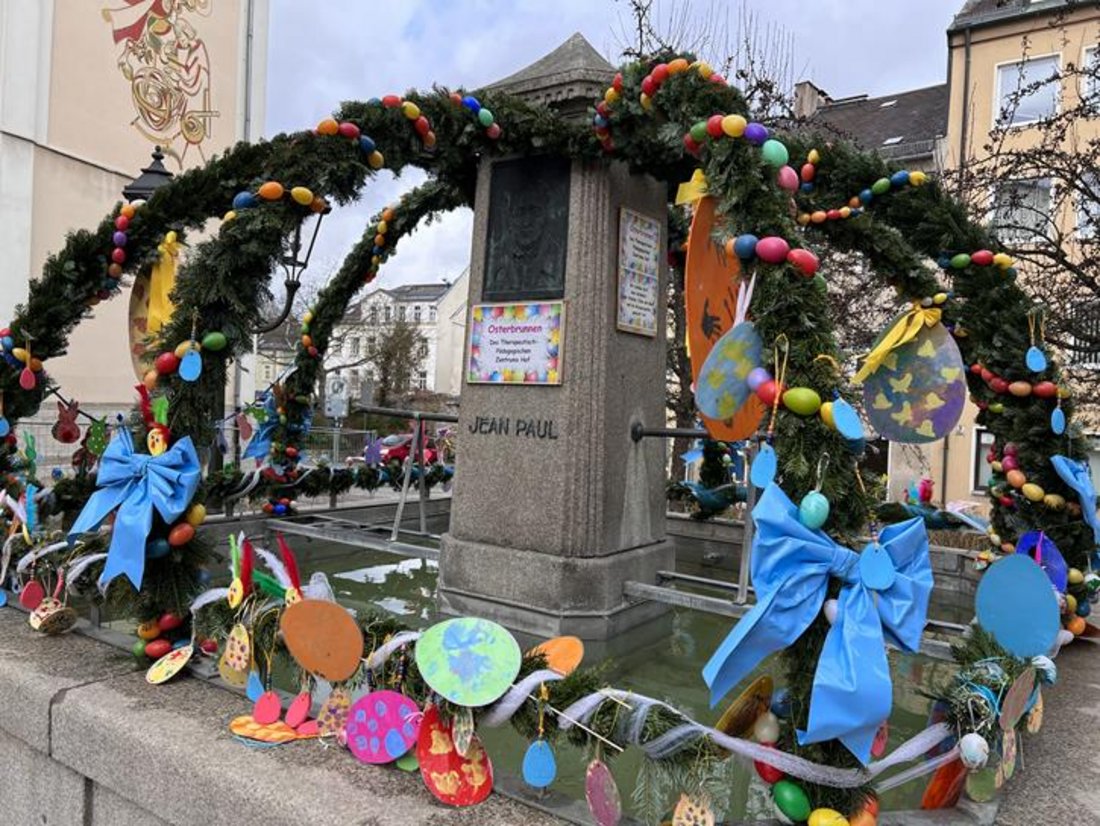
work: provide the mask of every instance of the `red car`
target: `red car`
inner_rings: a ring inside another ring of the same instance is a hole
[[[393,434],[384,438],[381,444],[381,457],[383,465],[394,461],[404,463],[408,457],[412,442],[413,434],[408,433],[404,434]],[[436,463],[438,456],[438,452],[433,440],[429,439],[423,448],[423,460],[425,465]]]

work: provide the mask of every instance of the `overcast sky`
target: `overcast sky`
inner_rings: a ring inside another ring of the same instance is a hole
[[[271,0],[266,135],[312,127],[345,99],[365,99],[438,83],[451,87],[477,88],[514,72],[554,49],[572,33],[579,31],[611,62],[618,65],[624,42],[626,0]],[[791,39],[794,79],[810,79],[836,97],[865,93],[876,95],[943,83],[946,71],[946,27],[964,0],[745,0],[745,8],[756,17],[758,30],[779,26]],[[453,278],[464,269],[469,256],[471,216],[465,209],[403,240],[375,283],[384,286]],[[411,170],[400,179],[379,175],[369,184],[358,204],[335,212],[327,218],[307,277],[320,278],[335,270],[374,212],[423,180],[422,172]],[[663,23],[683,13],[726,24],[735,42],[741,15],[741,0],[657,0],[656,20]],[[704,55],[719,64],[725,55]]]

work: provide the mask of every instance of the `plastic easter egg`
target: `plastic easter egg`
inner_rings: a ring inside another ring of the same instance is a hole
[[[809,183],[813,181],[816,174],[816,169],[813,163],[804,163],[800,170],[800,177],[802,182]]]
[[[158,559],[167,556],[170,552],[170,546],[168,540],[162,537],[159,537],[154,539],[150,539],[146,544],[146,558],[151,559]]]
[[[176,630],[182,626],[184,621],[179,615],[171,612],[166,612],[157,620],[157,624],[160,631],[165,632]]]
[[[772,712],[768,711],[758,717],[753,726],[753,737],[758,743],[769,744],[773,744],[778,740],[779,734],[779,723],[777,718]]]
[[[284,188],[282,184],[276,181],[267,181],[259,187],[257,194],[263,199],[270,201],[277,200],[283,197],[284,192]]]
[[[819,267],[819,258],[807,249],[796,248],[790,250],[787,256],[787,261],[804,276],[811,277],[816,273]]]
[[[975,732],[970,732],[962,737],[959,742],[960,758],[968,770],[975,771],[984,768],[989,759],[989,746],[986,740],[979,734]]]
[[[419,708],[411,699],[395,691],[381,690],[369,693],[358,700],[350,709],[344,729],[347,735],[347,744],[353,755],[362,762],[370,764],[386,764],[394,761],[409,751],[417,741],[419,730]]]
[[[756,367],[751,370],[746,378],[746,383],[751,391],[755,393],[762,384],[772,380],[772,376],[765,367]]]
[[[785,167],[789,159],[789,153],[787,147],[780,141],[773,139],[768,139],[763,144],[761,148],[761,156],[765,163],[775,168]]]
[[[762,124],[755,122],[751,122],[747,124],[744,134],[746,140],[755,145],[762,145],[768,140],[769,134],[769,130]]]
[[[151,620],[138,625],[136,632],[138,638],[144,642],[152,641],[160,635],[161,631],[157,620]]]
[[[532,787],[541,789],[550,786],[555,778],[557,769],[555,757],[552,748],[548,742],[542,739],[538,739],[530,744],[525,754],[522,766],[523,777],[525,782]]]
[[[1045,492],[1042,487],[1034,483],[1026,483],[1021,487],[1021,491],[1027,500],[1034,502],[1041,502],[1045,496]]]
[[[145,656],[155,660],[159,659],[169,653],[172,649],[171,642],[163,638],[159,638],[146,643],[144,649]]]
[[[168,535],[168,543],[173,547],[179,547],[187,544],[193,540],[195,536],[195,527],[186,522],[180,522],[173,526]]]
[[[818,393],[811,388],[798,387],[787,390],[783,395],[782,400],[785,407],[795,413],[802,416],[810,416],[817,413],[821,405],[821,399]]]
[[[802,524],[813,530],[819,529],[824,525],[828,518],[830,510],[830,505],[828,499],[818,491],[811,491],[802,498],[799,507],[799,519]]]
[[[722,117],[722,127],[723,131],[727,136],[735,138],[740,137],[744,134],[748,124],[745,118],[739,115],[733,114]]]
[[[774,403],[776,399],[781,393],[781,389],[774,379],[769,379],[758,386],[757,390],[755,391],[757,396],[766,406],[771,407]]]
[[[316,130],[319,134],[331,136],[339,133],[339,125],[335,119],[327,118],[318,123]]]
[[[971,255],[970,258],[971,263],[977,266],[990,266],[994,261],[994,254],[988,250],[978,250]]]
[[[707,119],[706,124],[706,130],[708,135],[712,138],[721,138],[724,134],[722,128],[722,115],[716,114]]]
[[[1066,502],[1065,498],[1057,494],[1048,494],[1042,499],[1045,506],[1053,510],[1058,511],[1063,510],[1066,506]]]
[[[1023,398],[1031,395],[1033,389],[1031,383],[1024,381],[1014,381],[1009,384],[1008,388],[1008,392],[1017,397]]]
[[[1026,476],[1022,471],[1016,470],[1011,470],[1006,473],[1006,480],[1010,486],[1016,489],[1021,489],[1026,483]]]
[[[880,178],[874,182],[871,188],[871,192],[875,195],[880,195],[884,194],[890,190],[891,186],[890,180],[887,178]]]
[[[131,647],[131,655],[140,659],[145,657],[145,642],[141,640],[137,640]]]
[[[773,784],[786,777],[785,773],[771,765],[762,761],[756,760],[753,763],[755,771],[762,780],[770,785]]]
[[[756,254],[756,250],[759,240],[755,235],[749,234],[743,234],[734,239],[733,250],[734,254],[739,258],[743,260],[748,260],[753,258]]]
[[[180,359],[172,352],[163,352],[157,356],[154,362],[154,366],[157,372],[161,375],[169,375],[176,372],[180,363]]]
[[[785,779],[777,782],[772,788],[773,799],[777,808],[784,816],[797,823],[807,820],[811,812],[811,805],[808,797],[803,789],[794,782]]]
[[[381,168],[384,164],[384,157],[381,152],[376,150],[368,154],[368,164],[371,168],[376,170]]]
[[[827,808],[819,808],[812,811],[808,819],[808,826],[849,826],[849,820],[839,812],[835,810]]]
[[[291,189],[291,197],[293,201],[303,206],[308,206],[312,203],[314,196],[313,192],[309,188],[301,186],[296,186]]]
[[[755,252],[756,256],[766,263],[773,264],[778,264],[784,262],[790,249],[789,244],[783,238],[776,236],[768,236],[759,240],[756,246]]]
[[[483,108],[479,110],[477,117],[480,124],[485,127],[488,127],[492,125],[494,121],[494,115],[490,110]]]
[[[185,340],[178,345],[173,352],[177,358],[182,359],[194,346],[190,340]]]
[[[206,506],[200,503],[194,503],[187,511],[185,515],[186,521],[194,527],[197,527],[205,522],[207,514]]]
[[[971,265],[971,256],[965,253],[960,253],[953,256],[950,260],[951,267],[955,269],[964,269]]]
[[[1053,398],[1057,395],[1058,390],[1057,385],[1049,381],[1041,381],[1032,386],[1032,394],[1037,397],[1046,399]]]
[[[782,189],[789,192],[794,192],[798,190],[799,184],[799,179],[798,174],[792,167],[785,165],[778,170],[776,181],[778,186]]]

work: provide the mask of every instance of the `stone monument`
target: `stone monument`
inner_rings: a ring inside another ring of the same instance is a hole
[[[656,571],[673,567],[673,550],[665,535],[665,446],[662,440],[631,441],[632,422],[663,423],[665,386],[666,186],[650,176],[630,174],[625,164],[613,161],[584,162],[538,156],[484,160],[479,171],[471,260],[468,319],[458,443],[462,471],[453,497],[450,530],[442,539],[439,588],[443,608],[448,612],[478,614],[535,635],[574,634],[592,640],[605,639],[662,613],[664,605],[628,602],[622,593],[625,580],[654,583]],[[562,117],[586,117],[586,108],[610,83],[614,69],[577,33],[552,53],[492,87],[553,107]]]

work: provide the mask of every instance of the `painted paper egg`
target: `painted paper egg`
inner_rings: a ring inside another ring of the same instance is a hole
[[[348,747],[354,756],[362,762],[370,764],[383,764],[393,762],[407,752],[416,743],[419,730],[419,708],[411,699],[399,693],[387,689],[369,693],[358,700],[350,709],[345,726]]]
[[[443,803],[453,806],[469,806],[482,802],[490,794],[493,784],[493,771],[491,763],[479,740],[475,735],[467,756],[463,757],[455,751],[449,725],[443,722],[435,706],[429,705],[424,712],[417,740],[416,753],[422,778],[429,791]]]
[[[907,443],[925,443],[941,439],[954,428],[962,414],[966,399],[965,368],[956,343],[943,325],[937,322],[931,327],[923,326],[912,340],[890,352],[879,367],[864,382],[864,408],[871,423],[881,436],[891,441]]]
[[[507,629],[491,621],[474,617],[459,617],[434,625],[422,634],[415,648],[416,662],[423,679],[437,693],[454,704],[471,707],[485,706],[500,698],[512,684],[519,671],[522,657],[518,644]]]
[[[307,691],[303,691],[298,694],[288,707],[284,720],[291,727],[297,729],[307,721],[311,705],[311,694]]]
[[[219,673],[224,680],[231,685],[242,688],[246,683],[250,662],[251,644],[248,632],[243,624],[237,623],[232,628],[226,642],[226,647],[219,661]]]
[[[253,708],[253,719],[261,725],[271,725],[280,719],[282,712],[281,702],[278,693],[269,690],[260,695]]]
[[[732,418],[746,402],[750,394],[747,378],[760,365],[762,358],[762,344],[752,322],[744,322],[731,328],[716,342],[703,363],[696,381],[695,392],[696,405],[700,412],[713,419],[724,420]]]
[[[350,695],[345,688],[334,688],[322,705],[317,717],[321,733],[325,735],[333,735],[344,729],[349,714],[351,702]]]
[[[672,821],[672,826],[714,826],[715,821],[714,813],[707,800],[690,797],[686,794],[681,794],[680,798],[674,811]]]
[[[45,597],[45,590],[41,583],[36,580],[31,580],[25,584],[19,593],[19,602],[25,608],[32,611],[39,607]]]
[[[622,819],[622,808],[620,795],[612,773],[602,761],[596,759],[589,764],[586,771],[585,788],[585,796],[588,807],[596,826],[617,826]]]
[[[183,647],[173,650],[156,661],[146,672],[146,679],[149,684],[158,685],[168,681],[182,670],[192,657],[194,649],[189,645],[184,645]]]
[[[305,599],[288,606],[281,616],[280,625],[286,645],[292,656],[305,670],[332,682],[343,681],[352,676],[358,668],[363,654],[363,639],[358,624],[345,608],[333,602],[311,599]]]
[[[962,737],[959,742],[960,758],[968,770],[975,771],[984,768],[989,759],[989,746],[986,740],[979,734],[975,732],[970,732]]]
[[[987,569],[979,583],[975,600],[977,617],[981,626],[993,636],[1000,645],[1017,657],[1027,658],[1048,653],[1054,643],[1060,626],[1058,604],[1051,582],[1041,568],[1031,559],[1023,555],[1012,555],[997,561]]]
[[[525,782],[532,787],[541,789],[551,785],[556,776],[557,767],[553,749],[545,739],[538,739],[530,744],[525,754],[522,766],[523,777]]]
[[[547,667],[566,677],[574,671],[583,659],[584,653],[584,646],[582,641],[574,636],[560,636],[545,641],[534,648],[530,653],[542,654],[545,658]]]

